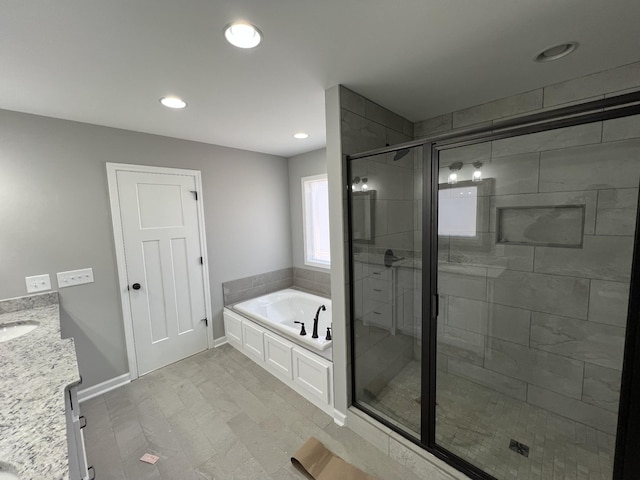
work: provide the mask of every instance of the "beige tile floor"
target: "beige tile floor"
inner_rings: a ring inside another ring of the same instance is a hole
[[[437,420],[437,442],[452,452],[468,460],[500,480],[611,480],[613,456],[615,437],[520,401],[516,400],[462,378],[439,371],[438,376],[436,416]],[[419,430],[420,406],[416,400],[420,397],[420,364],[414,361],[409,363],[379,394],[370,404],[384,414],[396,419],[414,431]],[[526,458],[508,449],[510,438],[530,446],[530,456]]]
[[[330,417],[231,347],[227,345],[199,354],[147,375],[128,385],[85,402],[80,406],[88,422],[85,432],[88,462],[94,466],[98,480],[142,480],[146,479],[175,480],[250,479],[300,479],[305,478],[291,466],[290,457],[310,436],[314,436],[337,454],[363,470],[384,480],[419,480],[411,471],[391,459],[347,428],[337,426]],[[159,456],[160,460],[154,465],[145,464],[138,459],[146,452]]]

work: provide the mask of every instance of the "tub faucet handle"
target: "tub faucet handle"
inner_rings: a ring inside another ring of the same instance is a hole
[[[329,341],[332,340],[331,331],[332,327],[327,327],[327,331],[325,340]]]
[[[301,324],[301,329],[300,334],[301,336],[305,336],[307,334],[305,328],[304,322],[298,321],[294,321],[294,323],[299,324]]]

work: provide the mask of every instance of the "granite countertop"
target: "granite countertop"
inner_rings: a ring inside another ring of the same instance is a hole
[[[68,454],[65,409],[65,387],[80,381],[73,339],[61,339],[57,291],[45,294],[0,301],[0,324],[21,321],[35,321],[39,323],[38,328],[20,337],[0,343],[0,465],[9,463],[9,471],[14,470],[21,480],[62,480],[68,473]]]

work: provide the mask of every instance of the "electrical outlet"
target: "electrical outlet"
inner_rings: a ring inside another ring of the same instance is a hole
[[[83,284],[90,283],[94,283],[94,278],[92,268],[86,268],[72,271],[62,272],[58,272],[57,274],[58,288],[63,288]]]
[[[40,275],[27,277],[25,279],[28,294],[29,293],[38,292],[49,290],[51,290],[51,283],[49,274]]]

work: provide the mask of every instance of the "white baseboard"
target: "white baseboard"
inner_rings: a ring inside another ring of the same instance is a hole
[[[78,391],[78,401],[81,402],[85,401],[115,389],[124,385],[130,383],[130,376],[129,372],[101,383]]]
[[[333,415],[334,421],[338,426],[342,427],[346,425],[347,417],[346,415],[342,413],[335,409],[333,411]]]
[[[226,335],[216,339],[214,339],[213,346],[215,348],[219,347],[227,343],[228,343]]]

